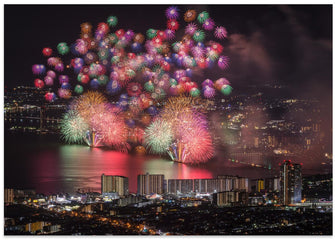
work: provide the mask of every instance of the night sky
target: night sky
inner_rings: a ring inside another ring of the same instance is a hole
[[[194,9],[198,12],[205,10],[209,12],[211,18],[219,25],[225,26],[230,34],[229,39],[223,42],[224,54],[230,57],[230,69],[224,72],[214,71],[205,71],[201,77],[216,79],[220,77],[225,77],[229,79],[235,89],[241,86],[266,83],[278,83],[287,85],[292,95],[306,97],[316,97],[330,102],[332,91],[332,5],[293,5],[287,6],[277,5],[179,5],[182,14],[188,9]],[[41,54],[43,47],[50,47],[55,50],[58,42],[65,42],[69,45],[79,38],[80,32],[80,24],[84,22],[91,22],[94,30],[99,22],[105,22],[108,16],[113,15],[118,17],[119,22],[116,28],[131,29],[137,32],[145,33],[148,28],[166,29],[165,9],[170,5],[5,5],[4,29],[5,51],[5,86],[9,88],[19,85],[33,85],[34,76],[31,71],[31,66],[38,63],[46,64],[46,60]]]

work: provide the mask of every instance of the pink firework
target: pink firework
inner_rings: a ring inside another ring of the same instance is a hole
[[[219,79],[215,81],[214,87],[218,90],[220,91],[223,86],[226,85],[230,85],[230,82],[225,78],[219,78]]]
[[[199,58],[204,56],[206,51],[202,47],[198,46],[194,47],[193,47],[191,51],[193,55],[195,58]]]
[[[215,89],[209,86],[205,86],[203,89],[203,94],[205,98],[213,98],[215,95]]]
[[[50,70],[47,72],[47,76],[49,76],[54,79],[56,77],[56,73],[54,71]]]
[[[218,60],[218,65],[221,69],[225,69],[229,67],[229,58],[226,56],[220,56]]]
[[[83,55],[87,53],[88,49],[87,44],[84,40],[80,39],[79,38],[76,42],[75,49],[77,52]]]
[[[208,161],[208,159],[212,158],[214,154],[214,149],[211,137],[207,130],[205,128],[197,127],[193,127],[192,130],[185,133],[183,137],[183,141],[185,142],[185,147],[184,147],[187,154],[183,162],[185,163],[189,163],[194,164],[206,162]]]
[[[50,86],[52,86],[54,82],[54,79],[51,77],[47,75],[47,77],[46,75],[44,79],[45,85]]]
[[[221,26],[217,27],[216,28],[214,34],[216,38],[221,39],[227,38],[228,33],[227,32],[226,28],[225,28]]]
[[[114,148],[118,151],[127,152],[129,148],[129,144],[127,142],[127,128],[123,118],[121,111],[117,108],[104,103],[104,107],[99,108],[92,113],[92,117],[91,126],[101,137],[104,145]]]
[[[215,25],[214,21],[210,18],[209,18],[205,20],[202,26],[205,30],[209,31],[213,30],[213,29]]]
[[[191,23],[187,25],[185,31],[186,35],[187,34],[193,35],[197,29],[198,29],[196,24],[192,23]]]
[[[60,58],[53,57],[49,57],[51,58],[48,58],[47,63],[49,66],[55,66],[59,63],[63,63],[62,62]]]
[[[58,91],[58,95],[60,98],[69,99],[71,96],[71,91],[67,89],[59,88]]]

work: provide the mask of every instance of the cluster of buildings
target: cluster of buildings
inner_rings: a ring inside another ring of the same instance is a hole
[[[179,198],[201,198],[206,197],[210,199],[218,206],[252,205],[271,204],[282,204],[287,205],[300,203],[302,199],[302,180],[301,165],[292,163],[291,160],[285,160],[280,167],[280,177],[261,179],[250,179],[243,177],[222,175],[209,179],[165,179],[163,174],[147,174],[138,175],[137,180],[137,194],[129,194],[129,177],[113,175],[101,174],[101,194],[97,193],[89,196],[83,194],[76,196],[60,196],[52,195],[46,200],[43,198],[35,198],[34,202],[47,204],[47,202],[70,203],[71,201],[88,202],[93,202],[97,201],[106,202],[113,202],[119,206],[123,206],[141,203],[144,196],[148,199],[162,199],[167,196],[175,196]],[[36,194],[20,190],[9,189],[5,189],[5,204],[10,204],[14,202],[14,198],[32,199]]]
[[[144,223],[156,227],[156,233],[161,234],[160,230],[180,232],[204,232],[213,231],[217,233],[229,226],[228,232],[240,231],[243,229],[251,233],[259,228],[259,231],[269,231],[273,228],[278,229],[291,226],[291,222],[300,222],[303,214],[314,214],[330,213],[332,209],[332,202],[317,202],[309,203],[302,199],[302,187],[306,185],[311,189],[330,183],[331,179],[326,176],[311,178],[303,181],[301,171],[301,165],[288,160],[281,163],[279,177],[260,179],[250,179],[243,177],[225,175],[210,179],[165,179],[164,174],[142,174],[137,176],[137,194],[129,193],[129,180],[126,176],[109,175],[101,174],[101,193],[81,191],[73,195],[67,194],[55,194],[48,196],[40,195],[31,190],[23,190],[5,189],[5,206],[11,208],[29,206],[35,208],[37,213],[28,218],[5,218],[5,232],[22,232],[36,234],[56,234],[64,232],[68,225],[65,221],[72,221],[80,226],[86,218],[88,226],[92,226],[92,221],[117,221],[115,219],[131,219],[132,223],[126,226],[126,229]],[[228,217],[232,217],[241,226],[237,227],[233,224],[226,222],[226,218],[221,216],[221,213]],[[199,215],[206,215],[218,218],[219,222],[202,219]],[[260,219],[264,218],[260,215],[255,218],[255,211],[264,211],[269,215],[264,216],[266,223]],[[192,219],[193,230],[189,229],[185,222],[188,218]],[[60,216],[63,220],[54,221],[54,216]],[[171,223],[171,228],[164,228],[167,222]],[[214,224],[220,224],[216,229],[209,227]],[[271,206],[266,208],[256,208],[263,205]],[[116,233],[120,234],[125,229],[121,229]],[[17,201],[19,197],[23,202]],[[259,221],[259,226],[254,225]],[[232,212],[235,217],[231,216]]]
[[[164,195],[172,195],[180,197],[210,197],[217,206],[246,205],[253,202],[259,204],[264,203],[264,196],[270,193],[272,197],[269,202],[287,205],[291,204],[300,203],[302,199],[302,182],[301,165],[292,163],[290,159],[282,163],[280,167],[280,177],[273,178],[249,180],[248,178],[235,176],[217,176],[217,178],[207,179],[165,179],[164,175],[160,174],[148,174],[138,175],[137,180],[137,196],[147,196],[150,198],[159,198]],[[110,201],[120,199],[124,199],[123,201],[132,203],[136,202],[135,196],[129,194],[129,182],[128,178],[123,176],[109,175],[102,174],[101,179],[101,191],[104,201]],[[254,200],[261,194],[261,201]],[[259,193],[255,197],[253,193]]]

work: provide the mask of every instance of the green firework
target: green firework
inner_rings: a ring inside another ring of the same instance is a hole
[[[79,116],[78,112],[74,110],[69,110],[69,111],[65,113],[62,120],[61,119],[60,127],[61,135],[64,140],[69,143],[82,143],[86,134],[86,133],[89,129],[88,125],[83,118]]]
[[[148,38],[150,39],[154,38],[157,34],[157,30],[153,29],[149,28],[151,29],[148,29],[146,33]]]
[[[224,95],[228,95],[231,94],[232,90],[232,87],[229,85],[223,85],[221,89],[221,91]]]
[[[59,54],[64,55],[68,53],[69,51],[69,46],[68,48],[67,43],[63,42],[62,42],[57,45],[57,49],[59,53]]]
[[[75,92],[78,94],[82,94],[84,90],[82,86],[78,84],[78,85],[75,86]]]
[[[161,119],[157,119],[157,120],[153,122],[146,128],[145,133],[144,141],[147,148],[150,148],[150,152],[154,153],[155,154],[162,154],[167,152],[167,150],[172,143],[173,139],[173,132],[169,123],[166,122]]]
[[[198,30],[194,33],[193,38],[196,42],[201,42],[205,39],[205,35],[204,31],[200,30]]]
[[[209,17],[209,13],[205,11],[204,11],[200,13],[199,14],[197,18],[197,19],[199,22],[199,23],[203,24],[205,20],[207,20]]]
[[[118,21],[117,17],[115,16],[110,16],[107,18],[107,22],[109,26],[115,27],[117,25]]]

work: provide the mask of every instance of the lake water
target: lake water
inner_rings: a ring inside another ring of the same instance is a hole
[[[223,157],[212,160],[205,164],[196,166],[173,162],[168,159],[157,156],[139,155],[121,153],[106,149],[96,148],[92,148],[82,145],[68,145],[61,142],[57,136],[39,136],[8,133],[5,133],[4,159],[5,187],[20,189],[34,189],[39,193],[49,194],[50,193],[65,192],[72,193],[81,188],[90,188],[94,191],[100,192],[101,186],[101,176],[103,173],[107,175],[119,175],[129,177],[129,191],[133,193],[137,192],[137,175],[146,173],[155,174],[164,174],[166,179],[184,179],[207,178],[214,178],[218,175],[236,175],[251,178],[260,178],[278,175],[278,170],[274,169],[270,170],[262,168],[255,168],[243,166],[232,167]]]

